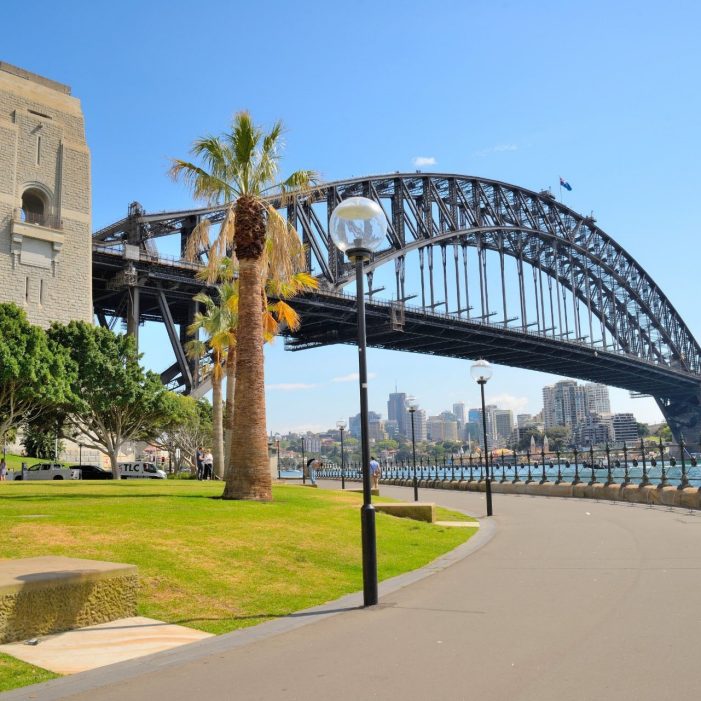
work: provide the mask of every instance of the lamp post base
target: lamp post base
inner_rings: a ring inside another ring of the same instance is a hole
[[[363,504],[361,511],[362,552],[363,562],[363,596],[364,606],[372,606],[378,604],[378,589],[376,543],[375,509],[372,504]]]

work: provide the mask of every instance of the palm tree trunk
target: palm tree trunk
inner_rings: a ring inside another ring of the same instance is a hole
[[[264,384],[263,321],[261,294],[261,262],[259,257],[240,259],[239,278],[239,319],[236,361],[236,377],[233,418],[233,432],[228,464],[226,485],[223,495],[223,499],[245,499],[267,501],[272,499],[272,484],[267,445]]]
[[[213,443],[212,447],[213,467],[214,474],[222,480],[224,476],[224,452],[223,429],[222,394],[222,382],[221,373],[217,372],[216,368],[212,375],[212,395],[213,407],[212,411],[213,425]]]
[[[236,379],[235,369],[236,365],[236,350],[230,347],[227,353],[226,368],[226,404],[224,420],[224,458],[226,463],[230,454],[231,446],[231,439],[233,432],[233,420],[234,398]]]

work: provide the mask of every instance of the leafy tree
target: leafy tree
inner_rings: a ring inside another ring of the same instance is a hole
[[[68,409],[66,424],[75,436],[83,436],[86,447],[95,448],[109,457],[114,479],[120,479],[117,462],[118,454],[125,443],[132,440],[152,440],[169,420],[176,408],[171,395],[161,383],[157,374],[145,371],[140,365],[134,339],[125,335],[116,335],[107,329],[93,326],[84,322],[72,321],[67,325],[53,324],[48,333],[50,338],[68,350],[77,370],[72,379],[73,400]]]
[[[268,461],[265,407],[263,346],[265,338],[262,310],[264,296],[263,281],[267,271],[269,277],[284,281],[304,268],[304,249],[295,230],[284,220],[270,202],[263,198],[274,194],[280,202],[286,200],[291,192],[306,188],[317,180],[312,171],[297,171],[285,180],[277,183],[282,124],[277,122],[267,135],[255,125],[246,111],[235,115],[231,131],[220,137],[206,137],[196,141],[191,151],[204,165],[175,160],[170,171],[174,177],[183,177],[192,188],[194,195],[210,202],[231,203],[228,213],[236,257],[239,263],[239,290],[235,396],[234,400],[232,444],[223,499],[272,500],[271,478]]]
[[[171,463],[179,470],[182,465],[188,465],[194,468],[196,464],[196,451],[199,446],[210,446],[212,439],[212,405],[205,399],[196,400],[191,397],[172,393],[170,397],[173,403],[173,411],[161,428],[160,432],[152,441],[154,445],[168,452]],[[180,459],[176,458],[178,449],[180,453]]]
[[[571,431],[569,427],[565,426],[561,426],[553,426],[545,432],[548,438],[550,451],[556,451],[561,450],[568,445],[571,437]]]
[[[672,442],[673,440],[672,433],[670,428],[667,424],[663,424],[656,432],[655,434],[658,438],[662,438],[662,442]]]
[[[637,433],[639,437],[644,437],[649,435],[650,431],[649,427],[647,423],[636,422],[637,429]]]
[[[536,445],[540,446],[542,444],[543,436],[542,432],[533,426],[528,426],[519,430],[519,439],[516,448],[518,452],[529,450],[531,445],[531,438],[535,438]]]
[[[65,445],[63,441],[58,440],[58,435],[59,427],[52,429],[46,429],[44,420],[43,421],[25,424],[22,442],[26,455],[42,459],[47,459],[58,460],[58,455],[63,452]]]
[[[16,428],[23,423],[35,421],[43,414],[72,401],[70,384],[75,375],[76,369],[67,352],[50,339],[42,329],[29,323],[23,310],[13,304],[0,304],[0,436],[5,436],[11,428]]]

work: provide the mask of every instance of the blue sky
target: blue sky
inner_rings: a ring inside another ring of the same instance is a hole
[[[92,156],[94,229],[123,217],[130,201],[139,200],[148,212],[184,208],[193,203],[186,189],[165,177],[170,157],[185,157],[195,136],[224,131],[233,113],[246,107],[263,125],[281,117],[287,126],[285,168],[316,168],[326,180],[414,169],[417,156],[435,160],[421,169],[491,177],[533,189],[556,188],[560,174],[573,185],[565,203],[584,214],[593,211],[600,227],[625,247],[651,274],[698,338],[701,330],[701,313],[695,294],[698,224],[694,216],[700,184],[699,85],[701,8],[694,2],[470,2],[325,2],[123,1],[112,3],[35,1],[29,23],[26,7],[14,1],[3,6],[3,38],[0,59],[68,84],[82,101]],[[357,411],[357,351],[350,346],[286,354],[280,341],[267,351],[266,370],[270,430],[324,428]],[[386,416],[386,396],[395,387],[415,395],[430,414],[461,400],[476,406],[479,397],[466,362],[370,350],[370,407]],[[499,366],[487,390],[488,399],[530,414],[542,408],[541,387],[558,378]],[[660,416],[652,400],[630,400],[626,391],[613,390],[612,407],[654,422]],[[169,344],[161,329],[144,328],[142,335],[146,363],[160,370]]]

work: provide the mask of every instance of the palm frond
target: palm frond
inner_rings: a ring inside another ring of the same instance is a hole
[[[272,305],[276,319],[279,324],[284,324],[292,331],[298,330],[301,324],[301,320],[299,314],[288,304],[281,300]]]
[[[187,239],[185,250],[185,259],[191,262],[198,261],[200,254],[209,250],[211,244],[209,236],[210,230],[210,221],[207,219],[201,219],[193,229]]]
[[[172,179],[184,181],[196,199],[201,199],[211,204],[215,204],[224,201],[228,201],[236,197],[236,193],[232,185],[214,173],[210,173],[195,164],[177,159],[173,159],[169,174]]]

